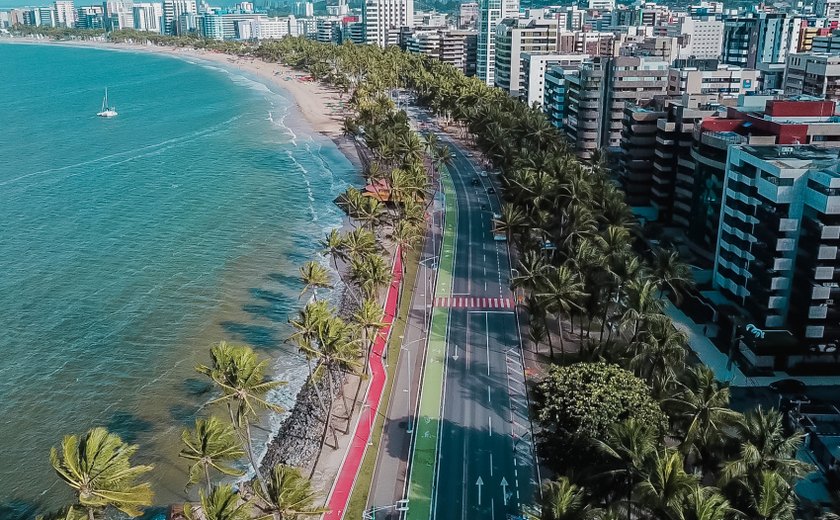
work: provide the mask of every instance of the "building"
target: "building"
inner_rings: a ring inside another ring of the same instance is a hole
[[[840,18],[840,0],[816,0],[815,13],[819,16],[831,19],[836,19]]]
[[[583,62],[579,68],[578,73],[566,75],[564,112],[563,125],[564,132],[577,156],[584,159],[589,159],[596,150],[600,148],[603,119],[606,114],[603,103],[605,87],[610,58],[595,57]],[[549,116],[553,119],[557,116]]]
[[[620,139],[619,168],[619,181],[622,186],[627,204],[633,207],[646,207],[651,205],[651,192],[653,181],[653,166],[655,155],[655,145],[657,134],[657,121],[667,115],[665,111],[653,104],[645,107],[625,102]]]
[[[758,20],[754,18],[748,18],[740,17],[726,19],[724,23],[724,36],[722,48],[721,61],[726,64],[736,65],[745,68],[755,68],[755,59],[751,55],[751,50],[756,43],[755,42]]]
[[[596,32],[590,31],[577,30],[573,31],[561,31],[558,35],[558,52],[564,54],[586,54],[592,56],[598,56],[611,57],[617,55],[614,51],[618,40],[615,34],[610,32]]]
[[[458,27],[462,29],[468,29],[475,28],[479,17],[479,6],[478,2],[465,2],[460,4],[459,9]]]
[[[24,10],[23,15],[23,21],[24,25],[48,27],[57,27],[57,19],[55,10],[51,7],[35,7]]]
[[[654,211],[656,220],[665,224],[675,224],[687,229],[691,208],[689,204],[694,187],[695,164],[691,158],[692,137],[695,125],[703,119],[713,115],[718,106],[713,96],[694,96],[684,95],[678,100],[668,100],[665,109],[665,116],[657,120],[656,140],[654,146],[652,181],[650,193],[650,204]]]
[[[668,78],[667,95],[676,97],[685,94],[693,95],[704,94],[713,95],[719,98],[728,97],[736,97],[740,95],[756,92],[758,88],[758,71],[751,69],[745,69],[737,66],[720,64],[715,60],[677,60],[674,67],[669,69]]]
[[[786,95],[807,95],[840,101],[840,54],[814,53],[795,53],[788,56],[787,65],[784,82],[784,91]]]
[[[480,0],[479,5],[477,56],[477,77],[486,84],[491,86],[495,85],[495,44],[496,28],[501,21],[507,18],[518,18],[519,8],[519,0]]]
[[[406,51],[413,53],[426,55],[452,65],[463,72],[468,76],[475,75],[475,56],[477,36],[474,32],[453,30],[438,29],[434,30],[414,30],[406,39]]]
[[[197,8],[195,0],[163,0],[163,34],[174,35],[178,34],[179,19],[183,15],[188,14],[197,15]]]
[[[817,53],[823,53],[836,54],[840,53],[840,31],[836,30],[829,35],[825,36],[815,36],[812,42],[811,51]]]
[[[565,54],[540,54],[522,53],[520,65],[520,78],[519,83],[521,87],[519,98],[530,106],[542,106],[544,102],[546,77],[549,67],[559,67],[566,70],[576,70],[585,59],[590,57],[582,54],[569,55]]]
[[[83,29],[105,29],[104,14],[104,8],[98,4],[93,6],[85,6],[77,8],[76,13],[76,28]]]
[[[838,364],[836,353],[840,338],[840,203],[840,149],[809,146],[761,146],[741,145],[732,147],[726,161],[726,178],[721,209],[719,238],[715,252],[713,283],[740,311],[743,326],[738,351],[753,366],[775,370],[796,370],[797,365]],[[796,340],[776,346],[765,340],[772,333],[791,333]]]
[[[58,26],[63,27],[68,27],[70,28],[75,27],[76,17],[76,11],[72,0],[58,0],[54,2],[54,8],[56,15],[56,21]]]
[[[522,53],[537,54],[543,54],[556,53],[558,32],[557,31],[558,23],[556,19],[533,18],[531,19],[505,19],[497,26],[495,42],[495,86],[504,90],[514,97],[519,97],[524,87],[523,83],[524,75],[521,69]]]
[[[309,1],[299,1],[295,3],[293,12],[296,17],[314,17],[314,3]]]
[[[610,60],[609,73],[605,91],[605,97],[602,108],[609,116],[609,120],[605,120],[601,130],[601,147],[616,148],[620,147],[621,133],[623,128],[624,110],[627,104],[645,106],[658,97],[664,97],[666,93],[670,63],[655,58],[622,56]]]
[[[768,13],[762,12],[755,16],[725,20],[722,63],[760,70],[761,89],[778,89],[782,88],[785,65],[788,52],[796,51],[799,41],[799,34],[801,30],[801,19],[793,17],[785,13]]]
[[[162,3],[156,2],[148,3],[135,3],[133,6],[133,13],[134,29],[142,31],[161,33],[163,28],[163,7]]]
[[[552,125],[558,128],[563,129],[565,125],[567,91],[566,86],[567,81],[565,76],[579,73],[577,67],[573,71],[569,71],[561,67],[549,66],[546,71],[544,82],[544,97],[542,105],[543,111]]]
[[[835,115],[835,106],[833,102],[814,99],[777,99],[767,96],[741,96],[737,107],[729,107],[718,117],[707,118],[695,127],[691,155],[695,164],[694,187],[690,200],[680,200],[681,194],[676,193],[676,200],[691,208],[688,223],[687,234],[698,251],[710,254],[716,247],[727,154],[730,147],[736,145],[791,145],[833,142],[840,142],[840,122]]]
[[[724,32],[725,25],[723,21],[714,16],[684,16],[679,19],[678,23],[668,27],[668,35],[679,37],[679,45],[678,58],[685,59],[689,58],[706,59],[719,59],[723,48]]]
[[[110,30],[127,29],[134,29],[133,8],[133,4],[132,0],[106,0],[103,4],[106,29]]]
[[[588,9],[592,10],[605,11],[612,11],[616,6],[615,0],[588,0]]]
[[[399,44],[399,34],[401,29],[414,27],[414,0],[365,0],[362,11],[362,18],[365,28],[365,39],[366,43],[382,47]]]

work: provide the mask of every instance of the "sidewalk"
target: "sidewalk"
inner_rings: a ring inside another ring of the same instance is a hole
[[[374,344],[370,358],[371,380],[363,400],[362,409],[354,426],[353,436],[329,495],[327,503],[328,512],[324,515],[324,520],[339,520],[343,517],[369,441],[374,418],[378,412],[386,379],[386,373],[382,355],[386,348],[398,303],[403,274],[401,255],[397,248],[392,272],[392,281],[387,293],[384,309],[384,326],[380,331]]]

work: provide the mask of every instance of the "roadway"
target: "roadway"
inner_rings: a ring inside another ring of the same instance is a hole
[[[492,240],[492,214],[499,211],[498,197],[488,192],[493,178],[480,176],[472,160],[462,148],[439,131],[440,140],[449,145],[455,157],[441,183],[446,206],[439,200],[432,207],[433,224],[422,254],[423,263],[413,299],[394,382],[367,507],[376,510],[375,519],[441,520],[483,518],[500,520],[519,515],[534,504],[538,478],[533,453],[518,324],[511,300],[509,255],[506,242]],[[389,506],[406,497],[410,500],[407,513],[399,513]],[[414,120],[429,121],[419,111],[409,110]],[[444,215],[444,229],[438,226]]]
[[[467,307],[450,308],[443,399],[443,409],[432,513],[434,519],[504,519],[511,515],[519,515],[533,503],[537,479],[532,447],[518,324],[513,309],[484,303],[486,298],[510,303],[510,265],[507,243],[492,240],[492,215],[499,212],[498,196],[486,192],[491,185],[490,177],[481,177],[468,156],[452,141],[442,139],[449,144],[455,157],[449,168],[457,196],[458,218],[452,297],[468,298]],[[477,188],[472,179],[482,182]]]

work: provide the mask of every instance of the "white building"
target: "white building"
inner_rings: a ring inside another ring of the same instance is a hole
[[[583,61],[590,56],[583,54],[532,54],[522,52],[520,69],[521,73],[521,84],[520,99],[530,106],[535,104],[542,105],[544,101],[546,74],[548,67],[559,66],[565,69],[577,69]]]
[[[363,5],[362,18],[365,28],[365,39],[366,43],[382,47],[399,44],[399,30],[404,27],[413,27],[414,21],[414,0],[366,0]]]
[[[669,36],[677,36],[680,42],[678,57],[682,59],[691,58],[706,59],[704,58],[717,59],[721,55],[724,37],[724,22],[712,16],[698,17],[683,16],[678,23],[669,27]]]
[[[135,3],[133,9],[134,29],[142,31],[161,33],[163,20],[163,4],[159,2],[149,2],[147,3]]]
[[[298,36],[297,30],[298,26],[294,16],[279,18],[260,18],[251,22],[252,26],[252,37],[259,40],[268,39],[279,39],[288,36]]]
[[[300,17],[310,17],[314,16],[314,3],[307,1],[299,1],[294,3],[294,12],[295,16]]]
[[[817,0],[815,8],[815,13],[819,16],[823,16],[830,19],[835,19],[840,18],[840,0]]]
[[[178,22],[182,15],[187,14],[197,14],[197,8],[195,0],[164,0],[163,5],[163,34],[177,34]]]
[[[588,0],[588,7],[590,10],[609,11],[615,9],[616,4],[615,0]]]
[[[56,21],[58,26],[71,27],[75,27],[76,11],[72,0],[58,0],[54,3],[54,7],[56,15]]]
[[[499,23],[506,18],[517,18],[519,11],[519,0],[481,0],[479,6],[477,61],[477,77],[488,85],[493,86],[495,79],[495,41],[496,29]]]
[[[117,29],[134,28],[133,13],[133,4],[132,0],[107,0],[105,3],[105,10],[106,24],[107,28],[111,30]]]

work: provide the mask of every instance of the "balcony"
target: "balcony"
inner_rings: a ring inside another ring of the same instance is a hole
[[[828,305],[818,305],[809,307],[808,318],[811,319],[823,319],[827,317],[828,309]]]
[[[837,257],[837,252],[838,248],[835,246],[820,246],[817,258],[820,260],[835,260]]]
[[[820,239],[840,239],[840,226],[834,225],[832,226],[820,224]]]
[[[793,260],[786,258],[775,258],[773,265],[773,270],[778,271],[787,271],[793,269]]]
[[[793,251],[795,247],[795,239],[778,239],[776,242],[775,251],[780,252],[785,251]],[[835,250],[835,257],[836,255],[836,247]]]

